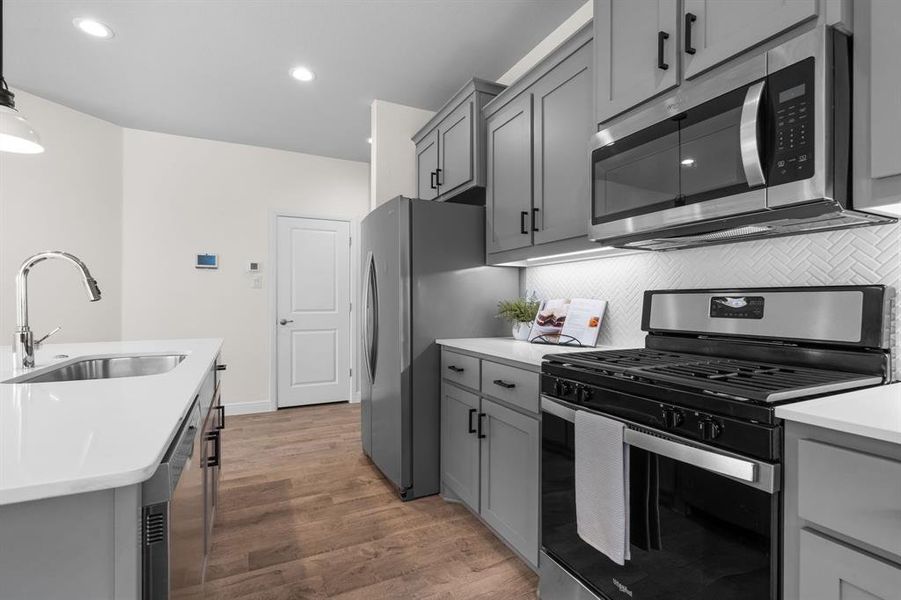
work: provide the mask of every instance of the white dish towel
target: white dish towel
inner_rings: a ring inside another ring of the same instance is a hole
[[[629,514],[629,455],[624,439],[625,426],[621,422],[578,409],[575,416],[575,482],[577,527],[578,535],[586,542],[607,556],[617,564],[622,565],[630,559]]]

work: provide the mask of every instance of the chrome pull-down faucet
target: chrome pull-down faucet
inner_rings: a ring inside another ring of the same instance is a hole
[[[16,277],[17,317],[17,326],[13,345],[17,367],[30,368],[34,366],[34,349],[51,335],[61,328],[58,327],[35,342],[29,326],[27,282],[30,270],[38,263],[48,259],[61,259],[72,264],[80,271],[85,288],[92,303],[101,299],[101,292],[96,281],[91,274],[88,268],[80,259],[69,253],[60,251],[49,251],[39,253],[25,260],[19,270]]]

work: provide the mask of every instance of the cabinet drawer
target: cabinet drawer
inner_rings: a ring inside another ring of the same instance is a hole
[[[442,353],[441,369],[442,371],[442,378],[465,386],[478,391],[479,379],[479,359],[474,357],[460,354],[445,350]]]
[[[901,557],[901,462],[836,447],[808,440],[800,440],[798,451],[798,471],[799,517],[892,553]]]
[[[539,413],[539,374],[534,372],[487,361],[483,361],[482,368],[481,389],[482,393],[535,413]]]

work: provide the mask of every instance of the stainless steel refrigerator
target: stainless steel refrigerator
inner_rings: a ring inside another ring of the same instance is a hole
[[[401,498],[407,500],[438,493],[440,482],[440,350],[435,343],[435,339],[509,335],[509,327],[495,317],[498,300],[517,296],[519,289],[519,269],[485,266],[485,228],[483,207],[396,197],[377,208],[362,221],[362,369],[361,402],[363,451],[398,490]]]

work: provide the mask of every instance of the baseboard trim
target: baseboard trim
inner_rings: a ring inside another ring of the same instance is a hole
[[[260,413],[273,411],[273,407],[269,401],[258,401],[256,402],[251,402],[231,403],[225,404],[225,410],[228,415],[236,415]]]

